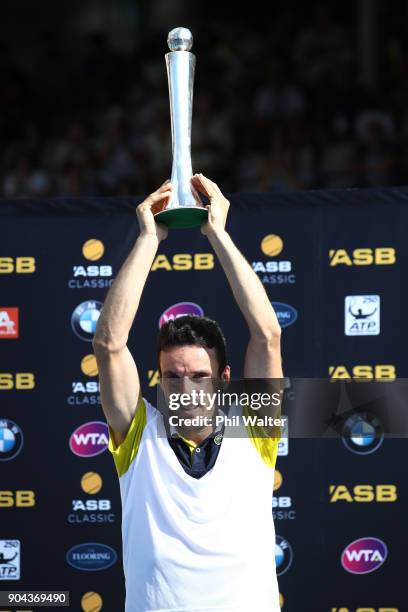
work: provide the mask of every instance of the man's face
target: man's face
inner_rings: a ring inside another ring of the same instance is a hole
[[[208,410],[209,404],[205,399],[199,399],[198,395],[201,389],[205,394],[216,392],[212,379],[219,379],[230,380],[230,367],[226,366],[220,377],[218,362],[215,349],[188,345],[169,347],[160,352],[161,387],[167,400],[173,394],[191,394],[195,389],[197,393],[196,397],[198,401],[196,405],[192,402],[171,412],[184,417],[194,417],[198,415],[211,416],[216,408],[216,403],[213,410]]]

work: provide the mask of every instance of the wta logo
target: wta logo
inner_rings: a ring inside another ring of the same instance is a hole
[[[76,455],[82,457],[93,457],[102,453],[107,450],[109,437],[108,425],[104,422],[98,421],[85,423],[77,428],[72,434],[69,441],[70,450]]]
[[[159,320],[159,328],[161,328],[164,324],[181,316],[190,315],[203,316],[204,312],[201,306],[195,303],[191,302],[181,302],[173,305],[167,308],[162,314]]]
[[[355,574],[365,574],[370,573],[378,569],[386,560],[388,553],[387,547],[384,542],[376,538],[368,537],[364,537],[356,540],[350,543],[344,550],[341,556],[341,563],[344,569],[349,572]]]

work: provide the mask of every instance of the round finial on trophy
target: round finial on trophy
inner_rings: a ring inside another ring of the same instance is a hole
[[[178,27],[171,30],[168,35],[167,41],[170,51],[188,51],[192,48],[193,40],[192,32],[188,29],[183,27]]]

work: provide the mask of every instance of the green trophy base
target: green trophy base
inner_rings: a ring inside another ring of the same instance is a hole
[[[172,229],[190,228],[200,226],[207,219],[208,213],[207,209],[195,206],[187,206],[185,207],[179,207],[162,211],[154,215],[156,222],[161,223]]]

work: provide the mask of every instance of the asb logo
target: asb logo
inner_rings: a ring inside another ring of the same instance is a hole
[[[395,485],[380,484],[378,485],[356,485],[349,488],[345,485],[330,485],[329,488],[330,502],[333,503],[343,501],[350,503],[353,502],[394,502],[398,501],[397,488]]]
[[[75,265],[73,268],[73,278],[67,282],[70,289],[109,288],[113,283],[113,273],[111,265]],[[105,249],[103,243],[97,239],[90,239],[85,242],[82,247],[82,253],[85,258],[91,261],[97,261],[103,256]]]
[[[293,553],[292,548],[288,541],[284,538],[276,534],[275,551],[275,558],[276,570],[277,576],[281,576],[288,570],[291,565],[293,558]]]
[[[19,540],[0,540],[0,580],[19,580],[20,577],[21,544]]]
[[[365,455],[375,452],[382,444],[384,437],[384,430],[380,421],[376,416],[366,412],[362,412],[351,415],[347,418],[343,426],[342,439],[347,449],[356,454]]]
[[[211,253],[195,253],[193,254],[184,253],[173,255],[170,260],[165,254],[160,254],[156,256],[151,268],[152,272],[159,270],[173,271],[202,270],[210,270],[214,268],[214,255]]]
[[[380,331],[380,296],[376,295],[371,295],[363,296],[345,296],[345,327],[344,331],[346,336],[356,336],[379,335]]]
[[[287,327],[294,323],[297,320],[298,316],[297,310],[292,306],[288,304],[279,302],[272,302],[280,327],[283,328]]]
[[[270,259],[261,261],[253,261],[252,266],[253,270],[260,275],[261,281],[265,284],[295,284],[296,278],[293,269],[292,262],[288,260],[282,260]],[[273,234],[269,234],[264,237],[261,242],[261,249],[263,253],[269,257],[275,257],[280,254],[283,249],[283,241],[280,236]]]
[[[0,339],[17,339],[19,336],[19,309],[16,307],[0,307]]]
[[[159,320],[159,327],[160,327],[169,321],[171,321],[181,316],[190,315],[203,316],[204,312],[202,307],[195,303],[191,302],[181,302],[173,305],[167,308],[162,314]]]
[[[0,461],[7,461],[13,459],[21,452],[23,445],[23,433],[19,426],[13,421],[6,419],[0,419]]]
[[[74,332],[81,340],[92,341],[100,314],[102,307],[102,303],[98,301],[85,301],[78,305],[73,312],[71,319],[71,325]]]
[[[106,569],[114,565],[117,559],[117,555],[114,549],[107,545],[96,543],[85,543],[74,546],[69,550],[67,551],[66,558],[67,563],[76,569],[83,571],[98,571]]]
[[[379,539],[370,537],[365,537],[356,540],[349,544],[344,550],[341,556],[341,563],[344,569],[349,572],[355,574],[365,574],[373,572],[383,565],[387,557],[388,552],[385,543]]]
[[[72,452],[76,455],[82,457],[93,457],[98,455],[107,450],[109,437],[108,425],[104,422],[100,421],[93,421],[85,423],[77,428],[72,434],[69,441],[69,445]]]
[[[0,391],[23,390],[31,390],[35,388],[35,378],[33,373],[24,372],[12,373],[0,372]]]
[[[80,381],[76,380],[71,383],[71,394],[67,398],[67,403],[70,405],[100,405],[100,396],[99,394],[100,386],[98,381]],[[97,376],[98,370],[95,355],[89,354],[82,359],[81,364],[81,371],[87,376],[91,378]]]
[[[400,612],[397,608],[386,606],[385,607],[381,606],[380,608],[368,606],[363,606],[352,610],[346,607],[339,607],[341,608],[333,607],[331,608],[331,612]]]
[[[356,378],[371,380],[375,379],[380,380],[394,380],[396,377],[396,367],[392,364],[381,364],[377,365],[357,365],[350,367],[342,365],[329,366],[329,375],[332,380],[344,380]]]
[[[36,261],[34,257],[0,257],[0,274],[9,274],[13,273],[20,274],[28,274],[36,272]]]
[[[0,508],[23,507],[34,507],[36,504],[35,496],[35,492],[31,490],[17,490],[15,491],[0,491]]]
[[[356,248],[350,252],[344,249],[329,249],[329,265],[332,267],[339,265],[351,266],[356,265],[360,266],[375,265],[392,265],[396,263],[396,250],[391,247],[380,247],[376,248]]]

